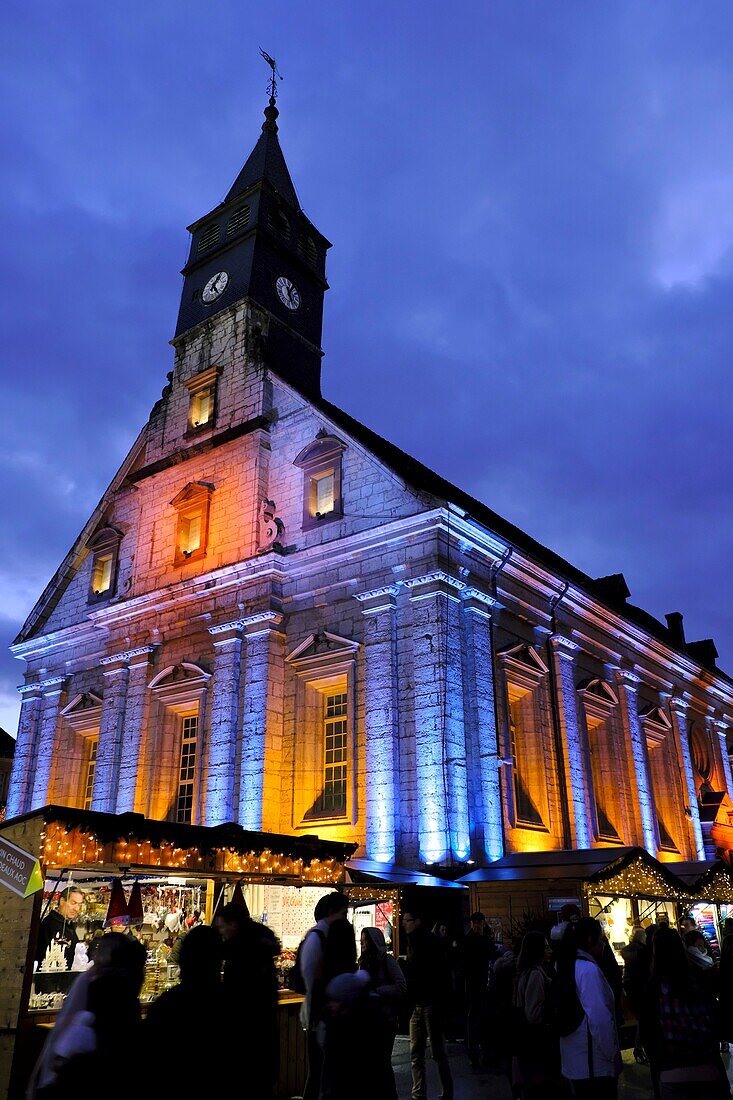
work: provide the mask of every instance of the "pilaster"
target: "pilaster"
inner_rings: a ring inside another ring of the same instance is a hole
[[[482,861],[492,861],[502,857],[504,850],[496,711],[492,632],[492,615],[502,607],[493,597],[475,588],[465,588],[462,593],[464,711],[466,719],[466,741],[469,752],[469,796],[473,811],[471,815],[473,826],[472,844],[476,857]]]
[[[206,773],[205,825],[215,826],[235,819],[234,799],[237,738],[244,624],[240,620],[209,628],[214,651],[213,687],[210,708],[210,727]]]
[[[38,731],[35,741],[33,787],[28,809],[35,809],[43,806],[47,803],[51,770],[55,746],[61,700],[65,687],[66,677],[52,677],[40,682],[38,686],[42,691],[43,699]]]
[[[404,581],[412,605],[417,808],[420,859],[426,863],[466,860],[470,853],[470,842],[466,751],[463,705],[462,666],[460,648],[460,594],[466,585],[440,570],[425,576]]]
[[[731,764],[727,746],[727,735],[729,728],[728,722],[718,717],[714,717],[711,721],[711,732],[719,748],[727,794],[729,798],[733,799],[733,776],[731,768]]]
[[[557,704],[557,716],[560,726],[569,828],[568,846],[584,850],[593,846],[591,797],[592,783],[588,773],[585,737],[578,710],[575,667],[575,659],[579,646],[569,638],[554,634],[550,639],[550,648],[552,655],[552,673]]]
[[[619,698],[623,728],[631,760],[630,778],[634,789],[637,811],[643,845],[652,856],[657,856],[657,836],[655,812],[648,760],[645,734],[639,717],[637,692],[640,679],[634,672],[628,669],[616,669],[615,676],[619,691]]]
[[[123,661],[116,662],[104,658],[103,673],[105,682],[91,808],[103,812],[115,812],[122,745],[126,697],[129,674],[129,666]]]
[[[268,611],[241,619],[245,632],[244,682],[244,707],[241,744],[238,819],[243,828],[253,830],[268,829],[275,831],[280,824],[281,775],[284,668],[284,636],[280,630],[283,619],[282,613]]]
[[[695,858],[703,861],[706,857],[699,811],[698,797],[692,764],[688,733],[688,702],[680,697],[670,698],[669,707],[678,753],[682,766],[685,793],[689,812],[689,832]]]
[[[136,808],[136,800],[140,762],[143,723],[146,707],[151,659],[157,646],[147,645],[102,659],[101,665],[109,667],[123,662],[129,668],[124,699],[124,714],[120,738],[119,765],[115,809],[117,813],[134,812]]]
[[[32,790],[32,765],[41,709],[42,692],[37,684],[27,684],[19,688],[22,698],[18,731],[8,794],[6,814],[8,819],[23,813],[29,808]]]
[[[365,618],[364,629],[365,676],[364,696],[365,710],[366,792],[366,858],[385,863],[394,862],[396,854],[398,819],[395,802],[395,793],[399,788],[398,776],[399,764],[397,754],[398,720],[395,621],[398,584],[355,594]]]

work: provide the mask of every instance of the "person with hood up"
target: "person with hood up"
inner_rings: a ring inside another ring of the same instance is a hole
[[[360,972],[368,974],[370,991],[376,996],[379,1011],[378,1024],[379,1095],[388,1100],[396,1100],[397,1094],[391,1059],[397,1030],[399,1005],[407,990],[406,979],[396,959],[388,953],[382,932],[377,927],[366,927],[361,934],[361,954],[359,960]]]

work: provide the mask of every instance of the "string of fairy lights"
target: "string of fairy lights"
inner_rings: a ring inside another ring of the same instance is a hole
[[[242,853],[230,847],[220,848],[204,853],[197,847],[183,848],[164,840],[157,843],[141,838],[103,841],[92,832],[80,827],[68,828],[59,822],[49,822],[41,835],[41,861],[47,869],[74,866],[103,865],[147,867],[213,873],[228,872],[246,875],[285,877],[306,883],[335,884],[343,878],[343,864],[335,859],[304,858],[273,852],[269,848]]]

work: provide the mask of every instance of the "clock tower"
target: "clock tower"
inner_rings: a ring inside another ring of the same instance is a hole
[[[267,336],[263,353],[268,365],[302,391],[320,395],[320,376],[323,299],[326,290],[325,259],[330,243],[303,213],[278,140],[278,111],[272,97],[266,110],[262,134],[222,203],[188,227],[191,237],[190,255],[182,271],[184,282],[175,338],[246,299],[267,315]]]

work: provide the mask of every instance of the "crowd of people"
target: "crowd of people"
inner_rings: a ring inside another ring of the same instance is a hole
[[[733,1035],[733,920],[724,929],[719,953],[689,916],[675,930],[666,921],[634,929],[621,951],[622,969],[600,923],[568,905],[548,934],[539,928],[528,930],[513,948],[498,943],[481,912],[473,913],[466,936],[453,935],[447,923],[439,922],[431,929],[415,906],[402,912],[404,959],[393,958],[378,927],[363,928],[358,945],[344,894],[334,890],[317,901],[313,926],[301,942],[293,971],[293,988],[302,993],[301,1023],[306,1033],[308,1069],[302,1100],[398,1100],[391,1056],[401,1021],[409,1030],[412,1100],[428,1100],[426,1055],[436,1063],[441,1100],[452,1100],[455,1091],[447,1040],[463,1040],[472,1067],[507,1074],[515,1100],[560,1100],[569,1097],[615,1098],[622,1065],[618,1029],[631,1018],[636,1020],[635,1058],[649,1065],[654,1100],[718,1100],[731,1094],[721,1055]],[[180,982],[152,1002],[143,1020],[139,1003],[147,953],[135,936],[112,931],[97,939],[91,967],[74,981],[28,1086],[28,1100],[57,1100],[94,1094],[101,1080],[110,1100],[129,1094],[129,1081],[122,1069],[134,1060],[137,1093],[191,1095],[237,1086],[249,1100],[271,1100],[279,1069],[276,960],[281,946],[270,929],[252,919],[244,903],[228,903],[216,912],[213,926],[193,926],[179,945]],[[63,895],[43,934],[56,935],[61,922],[68,949],[73,949],[74,890]]]

